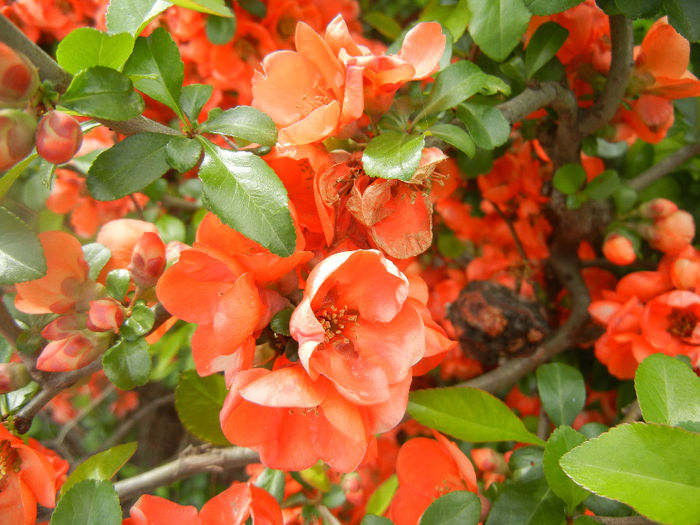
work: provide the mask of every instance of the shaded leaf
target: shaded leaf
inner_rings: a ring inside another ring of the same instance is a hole
[[[415,120],[419,120],[429,115],[440,112],[455,106],[480,91],[486,82],[486,76],[478,66],[468,61],[459,61],[448,66],[439,73],[421,111],[416,115]]]
[[[122,525],[122,513],[117,494],[113,486],[109,481],[101,480],[87,479],[76,484],[65,493],[58,503],[51,517],[50,525]]]
[[[501,111],[494,107],[483,105],[467,103],[462,103],[457,108],[457,116],[465,125],[476,145],[484,149],[491,150],[503,144],[508,140],[510,133],[510,125],[501,112]]]
[[[190,433],[205,441],[218,445],[229,445],[228,441],[222,432],[219,421],[219,415],[227,393],[224,377],[220,375],[212,375],[205,377],[201,377],[193,370],[188,370],[181,375],[175,392],[175,406],[180,420]]]
[[[24,222],[4,207],[0,207],[0,284],[12,284],[37,279],[43,276],[47,269],[43,250],[38,238]]]
[[[554,57],[569,35],[569,31],[555,22],[547,22],[539,26],[531,38],[527,46],[525,56],[525,65],[527,78],[531,78],[535,73]]]
[[[366,508],[366,513],[371,514],[382,515],[388,508],[398,487],[398,479],[395,473],[378,486],[367,501]]]
[[[449,144],[455,147],[470,157],[473,157],[476,151],[476,147],[473,140],[465,130],[458,126],[450,124],[435,124],[428,129],[429,133]]]
[[[267,115],[258,109],[248,106],[237,106],[237,107],[216,113],[201,125],[199,131],[230,136],[252,143],[268,146],[274,146],[277,141],[277,129],[273,120]]]
[[[589,495],[588,491],[575,484],[570,478],[566,476],[559,464],[560,458],[570,450],[586,441],[585,436],[568,426],[559,426],[550,436],[546,443],[543,458],[544,475],[552,491],[566,503],[571,511]]]
[[[563,502],[555,496],[544,479],[522,483],[513,483],[504,487],[494,502],[489,513],[486,525],[539,525],[564,525],[566,521],[565,511]]]
[[[151,368],[151,358],[148,344],[142,337],[134,341],[127,341],[123,339],[106,351],[102,358],[102,362],[105,374],[112,383],[122,390],[129,390],[147,383]]]
[[[504,60],[518,44],[527,28],[531,15],[522,0],[469,0],[469,6],[471,13],[468,29],[470,34],[475,42],[485,54],[494,60],[499,61]]]
[[[102,66],[94,66],[77,74],[59,101],[60,105],[81,114],[97,118],[119,121],[133,118],[141,114],[145,107],[145,103],[140,95],[134,91],[132,82],[127,76],[113,69]]]
[[[550,363],[538,367],[536,371],[538,391],[542,404],[551,421],[557,426],[572,424],[577,415],[584,407],[586,396],[586,389],[582,374],[576,368],[560,363]]]
[[[422,514],[419,523],[421,525],[478,525],[481,511],[481,503],[478,496],[472,492],[464,491],[453,491],[439,498],[431,503]]]

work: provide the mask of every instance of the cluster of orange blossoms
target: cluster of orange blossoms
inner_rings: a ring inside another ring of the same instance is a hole
[[[463,356],[445,310],[469,281],[493,280],[534,301],[536,286],[543,286],[551,226],[543,214],[543,184],[550,184],[551,163],[537,141],[526,141],[514,133],[509,149],[468,186],[455,161],[436,148],[426,148],[411,182],[368,177],[358,153],[326,150],[325,138],[371,137],[370,125],[389,109],[398,90],[409,81],[428,81],[437,71],[446,41],[439,23],[420,23],[407,32],[398,53],[387,55],[382,45],[359,37],[356,2],[269,1],[262,20],[236,6],[237,30],[231,43],[213,46],[206,35],[204,14],[174,7],[150,24],[166,26],[181,50],[187,82],[212,83],[215,92],[205,108],[249,103],[271,116],[279,131],[279,144],[264,158],[286,187],[297,239],[293,255],[280,258],[208,214],[199,223],[193,247],[162,241],[153,223],[120,218],[148,200],[143,196],[100,204],[87,195],[83,177],[59,168],[47,206],[56,213],[72,213],[70,223],[79,237],[92,237],[111,250],[111,258],[99,275],[91,277],[80,243],[66,232],[40,233],[49,271],[40,279],[16,285],[15,307],[24,313],[57,315],[41,332],[47,343],[36,364],[41,371],[67,371],[86,366],[109,347],[137,297],[152,305],[158,300],[172,316],[197,325],[190,343],[196,371],[203,376],[223,372],[228,392],[220,417],[222,431],[232,443],[257,450],[264,466],[287,471],[307,470],[321,460],[334,469],[355,509],[347,523],[358,523],[370,493],[395,471],[399,487],[387,514],[398,525],[413,525],[433,500],[454,489],[478,492],[477,471],[485,484],[504,479],[504,458],[491,449],[473,449],[470,460],[443,435],[413,437],[400,447],[396,431],[404,415],[412,379],[439,366],[442,379],[466,379],[483,371],[482,364]],[[652,353],[686,354],[696,368],[700,362],[700,252],[690,245],[695,233],[693,218],[668,201],[655,201],[640,208],[634,228],[653,248],[665,253],[656,271],[630,273],[618,281],[606,272],[583,271],[594,298],[588,311],[607,331],[595,342],[595,356],[618,378],[631,378],[643,358]],[[625,101],[612,122],[614,140],[659,142],[673,122],[672,99],[700,95],[700,82],[687,72],[690,44],[660,19],[635,51],[635,68]],[[295,523],[301,520],[298,509],[283,509],[268,493],[249,483],[236,483],[197,510],[151,496],[142,496],[123,525],[246,523]],[[34,523],[36,502],[51,507],[66,464],[36,444],[25,445],[0,426],[0,463],[0,509],[14,505],[18,523]],[[581,105],[588,105],[598,79],[608,71],[610,60],[608,18],[589,0],[552,17],[533,17],[528,34],[549,19],[570,30],[558,55]],[[1,8],[35,40],[61,38],[77,25],[92,23],[104,28],[104,3],[74,0],[69,13],[40,0],[23,0]],[[418,257],[432,246],[434,226],[453,233],[473,254],[463,268],[441,260],[426,268]],[[637,255],[629,238],[613,233],[602,248],[611,262],[629,265]],[[105,275],[116,268],[129,270],[131,294],[117,301],[105,291]],[[526,414],[539,414],[539,402],[514,389],[506,401]],[[171,111],[150,100],[148,115],[167,121]],[[603,170],[600,159],[585,158],[589,181]],[[288,334],[269,330],[274,318],[289,318]],[[56,398],[55,418],[70,417],[66,399]],[[99,136],[82,151],[111,144],[112,136]],[[479,206],[464,202],[469,189],[481,192]]]

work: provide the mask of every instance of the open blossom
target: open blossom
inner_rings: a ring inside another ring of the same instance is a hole
[[[65,480],[68,469],[68,463],[53,452],[45,448],[32,438],[26,443],[11,433],[0,423],[0,523],[16,525],[35,525],[37,511],[37,503],[45,507],[54,508],[56,499],[55,494]]]
[[[439,24],[432,22],[419,24],[406,34],[402,47],[397,55],[375,55],[367,48],[354,42],[342,17],[339,15],[329,23],[323,38],[304,22],[297,23],[295,34],[296,51],[282,50],[271,53],[262,60],[263,72],[255,74],[252,81],[253,105],[270,115],[279,128],[279,142],[283,144],[307,144],[325,139],[342,126],[353,122],[362,116],[365,109],[387,109],[396,90],[406,82],[426,78],[436,71],[446,41]]]
[[[284,470],[299,470],[313,466],[320,458],[339,471],[351,472],[362,462],[376,433],[387,431],[399,423],[405,411],[413,366],[424,356],[426,344],[426,330],[420,312],[409,298],[408,279],[375,249],[336,253],[320,262],[309,275],[303,298],[290,318],[290,333],[299,343],[299,361],[293,365],[279,357],[273,370],[256,369],[240,371],[235,377],[220,417],[224,434],[234,443],[258,450],[264,465]]]

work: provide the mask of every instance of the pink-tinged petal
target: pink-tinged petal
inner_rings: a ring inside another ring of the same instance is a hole
[[[340,124],[346,124],[358,119],[362,116],[364,108],[363,77],[364,73],[364,67],[351,65],[346,68],[346,76],[340,120]]]
[[[336,55],[343,49],[349,54],[353,56],[357,56],[362,55],[362,51],[354,41],[351,36],[347,24],[340,13],[327,25],[325,33],[325,40]]]
[[[21,462],[21,469],[18,474],[19,479],[29,487],[37,501],[40,505],[51,508],[55,507],[55,499],[56,487],[54,481],[54,469],[46,456],[39,452],[27,446],[21,445],[16,448]]]
[[[466,482],[468,490],[476,493],[478,489],[476,475],[474,467],[471,461],[466,456],[457,446],[455,443],[449,440],[442,434],[433,430],[433,434],[437,440],[445,449],[453,459],[460,472],[460,477]]]
[[[421,359],[425,352],[425,329],[421,316],[410,303],[406,302],[403,307],[389,323],[380,323],[365,321],[358,324],[357,329],[357,340],[356,344],[362,357],[379,363],[386,375],[388,382],[392,384],[401,381],[410,373],[411,367]]]
[[[135,525],[200,525],[200,521],[197,509],[190,505],[184,506],[160,497],[146,494],[140,497],[134,506],[130,510],[131,519]]]
[[[208,501],[201,509],[199,516],[203,523],[207,525],[239,525],[243,524],[250,514],[250,506],[252,501],[251,492],[251,487],[246,483],[236,482],[230,487]]]
[[[312,382],[305,370],[300,366],[290,366],[273,371],[240,389],[240,395],[250,402],[269,407],[291,407],[310,408],[318,406],[326,396],[327,390],[327,382]]]
[[[307,24],[303,22],[299,22],[296,27],[295,36],[295,43],[297,52],[316,66],[326,86],[333,90],[336,98],[340,98],[341,94],[341,88],[345,79],[345,72],[343,66],[333,52],[326,41]]]
[[[254,485],[250,484],[251,496],[252,494],[251,511],[255,525],[283,525],[283,516],[279,505],[276,499],[267,491]]]
[[[36,521],[37,503],[29,487],[24,483],[12,472],[3,483],[3,487],[0,491],[0,516],[3,520],[2,524],[13,525],[35,525]]]
[[[439,62],[445,47],[446,39],[440,24],[436,22],[426,22],[418,24],[407,33],[404,39],[401,49],[398,56],[412,65],[415,69],[414,80],[424,79],[436,72],[439,67]]]
[[[112,256],[108,263],[102,271],[100,275],[106,275],[109,271],[119,268],[127,268],[130,262],[133,249],[143,234],[147,232],[158,233],[156,226],[150,222],[133,219],[117,219],[104,224],[100,229],[97,235],[96,241],[110,249]]]
[[[315,106],[311,100],[323,81],[320,71],[313,62],[296,52],[283,50],[274,52],[266,56],[262,62],[263,73],[256,73],[252,80],[253,106],[267,113],[278,126],[287,126],[305,117]]]
[[[88,364],[98,356],[102,351],[106,350],[107,345],[99,345],[81,333],[77,333],[67,338],[51,342],[44,347],[38,359],[36,366],[39,370],[50,372],[64,372],[78,369]]]
[[[622,305],[618,302],[614,301],[601,300],[597,301],[593,301],[588,307],[588,311],[594,321],[604,326],[608,324],[612,318],[620,309]]]
[[[318,452],[320,457],[335,469],[344,472],[350,472],[355,470],[364,458],[368,444],[367,440],[368,434],[359,408],[346,400],[336,393],[331,391],[321,407],[324,418],[318,417],[314,419],[312,436],[314,449]]]
[[[281,144],[294,144],[299,145],[306,144],[310,144],[324,139],[334,132],[338,125],[341,110],[340,106],[336,100],[332,100],[327,104],[317,107],[311,111],[304,117],[285,127],[279,129],[278,140]]]

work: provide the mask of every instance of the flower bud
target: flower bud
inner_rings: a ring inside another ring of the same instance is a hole
[[[95,334],[86,331],[76,333],[64,339],[52,341],[44,347],[37,361],[37,369],[50,372],[64,372],[79,369],[89,364],[108,347],[112,337],[111,334]]]
[[[654,225],[648,238],[650,245],[654,248],[667,253],[676,253],[682,250],[692,242],[695,234],[695,227],[694,220],[691,214],[683,210],[677,210],[669,215],[657,220]]]
[[[149,288],[155,285],[165,268],[166,260],[166,248],[164,243],[156,233],[150,232],[145,232],[133,248],[131,260],[128,268],[135,283],[143,288]]]
[[[34,145],[34,134],[36,127],[36,122],[30,115],[18,110],[6,109],[0,111],[0,171],[6,170],[24,158],[31,152]]]
[[[62,164],[68,162],[79,149],[82,143],[82,133],[79,122],[70,115],[57,111],[50,111],[41,119],[37,127],[36,136],[36,145],[38,154],[50,163],[57,164]]]
[[[673,262],[670,271],[671,281],[676,288],[682,290],[694,290],[700,282],[700,261],[684,258],[680,258]]]
[[[0,107],[21,107],[25,106],[36,91],[39,85],[40,81],[37,70],[29,60],[24,56],[3,43],[0,43]]]
[[[636,255],[632,241],[625,236],[618,233],[612,233],[607,236],[603,244],[602,250],[605,258],[614,264],[619,265],[628,265],[635,261]]]
[[[112,331],[116,334],[119,333],[119,329],[124,319],[124,314],[121,306],[114,300],[110,298],[107,298],[90,301],[87,321],[86,325],[88,329],[95,332]]]
[[[641,205],[639,209],[640,215],[645,218],[649,218],[655,220],[664,217],[666,217],[678,210],[678,206],[670,200],[663,198],[655,198]]]
[[[21,388],[29,383],[31,379],[27,370],[23,363],[14,362],[12,363],[0,363],[0,394],[5,394]]]

